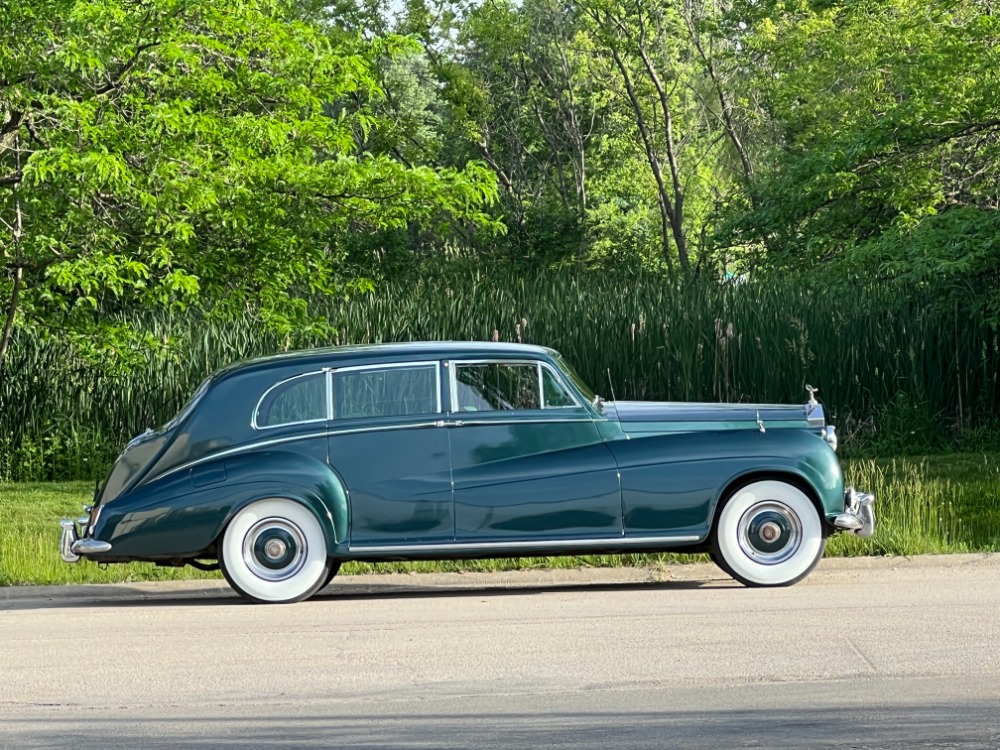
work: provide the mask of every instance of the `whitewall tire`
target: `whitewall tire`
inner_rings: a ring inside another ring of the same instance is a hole
[[[220,566],[226,579],[235,591],[248,600],[260,603],[289,603],[307,599],[327,583],[330,566],[323,529],[315,514],[301,504],[288,499],[267,499],[254,502],[239,511],[229,523],[223,535],[218,553]]]
[[[813,569],[822,557],[826,544],[822,521],[814,504],[804,492],[792,484],[776,480],[764,480],[745,485],[730,495],[719,514],[713,531],[714,553],[720,568],[747,586],[786,586],[801,580]]]

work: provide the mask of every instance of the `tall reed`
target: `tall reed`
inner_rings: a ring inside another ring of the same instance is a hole
[[[131,436],[172,416],[206,375],[222,365],[251,356],[300,347],[429,339],[524,341],[558,348],[597,392],[620,399],[802,402],[806,384],[814,385],[844,437],[888,435],[901,444],[947,438],[950,432],[993,424],[997,416],[999,356],[995,331],[957,309],[941,309],[930,296],[904,295],[879,287],[858,288],[849,295],[788,280],[725,286],[711,282],[674,284],[657,277],[555,272],[526,276],[493,271],[455,278],[442,277],[382,285],[374,295],[312,301],[312,312],[328,320],[335,334],[321,340],[314,334],[280,336],[265,330],[253,316],[221,322],[201,311],[173,315],[140,313],[122,316],[171,344],[148,354],[147,363],[125,374],[81,359],[68,344],[19,336],[14,341],[0,393],[0,480],[92,478],[103,472],[117,448]]]

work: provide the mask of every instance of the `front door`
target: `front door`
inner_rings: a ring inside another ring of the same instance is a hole
[[[620,490],[616,462],[598,432],[592,416],[548,363],[530,361],[457,362],[449,362],[451,412],[448,416],[454,486],[456,541],[460,543],[547,542],[551,541],[620,538],[623,533]]]
[[[394,548],[454,540],[454,525],[448,430],[441,426],[441,380],[437,361],[340,369],[335,371],[332,379],[333,413],[328,436],[329,462],[343,479],[349,494],[350,518],[350,547],[353,551],[390,554]]]

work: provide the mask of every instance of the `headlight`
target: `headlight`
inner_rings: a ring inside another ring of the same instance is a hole
[[[836,451],[838,447],[838,440],[835,427],[832,425],[827,425],[822,429],[821,434],[824,439],[833,450]]]

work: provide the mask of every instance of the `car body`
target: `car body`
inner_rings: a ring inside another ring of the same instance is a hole
[[[555,350],[536,346],[481,342],[426,342],[333,348],[289,353],[234,364],[211,375],[172,421],[133,439],[119,456],[82,519],[62,521],[62,555],[68,563],[84,558],[101,563],[151,561],[164,565],[220,566],[235,590],[254,602],[300,601],[324,586],[345,560],[383,561],[668,551],[709,553],[723,569],[748,585],[787,585],[806,575],[821,557],[828,535],[842,529],[865,536],[873,532],[872,496],[846,488],[835,450],[835,434],[814,397],[799,405],[602,402]]]

